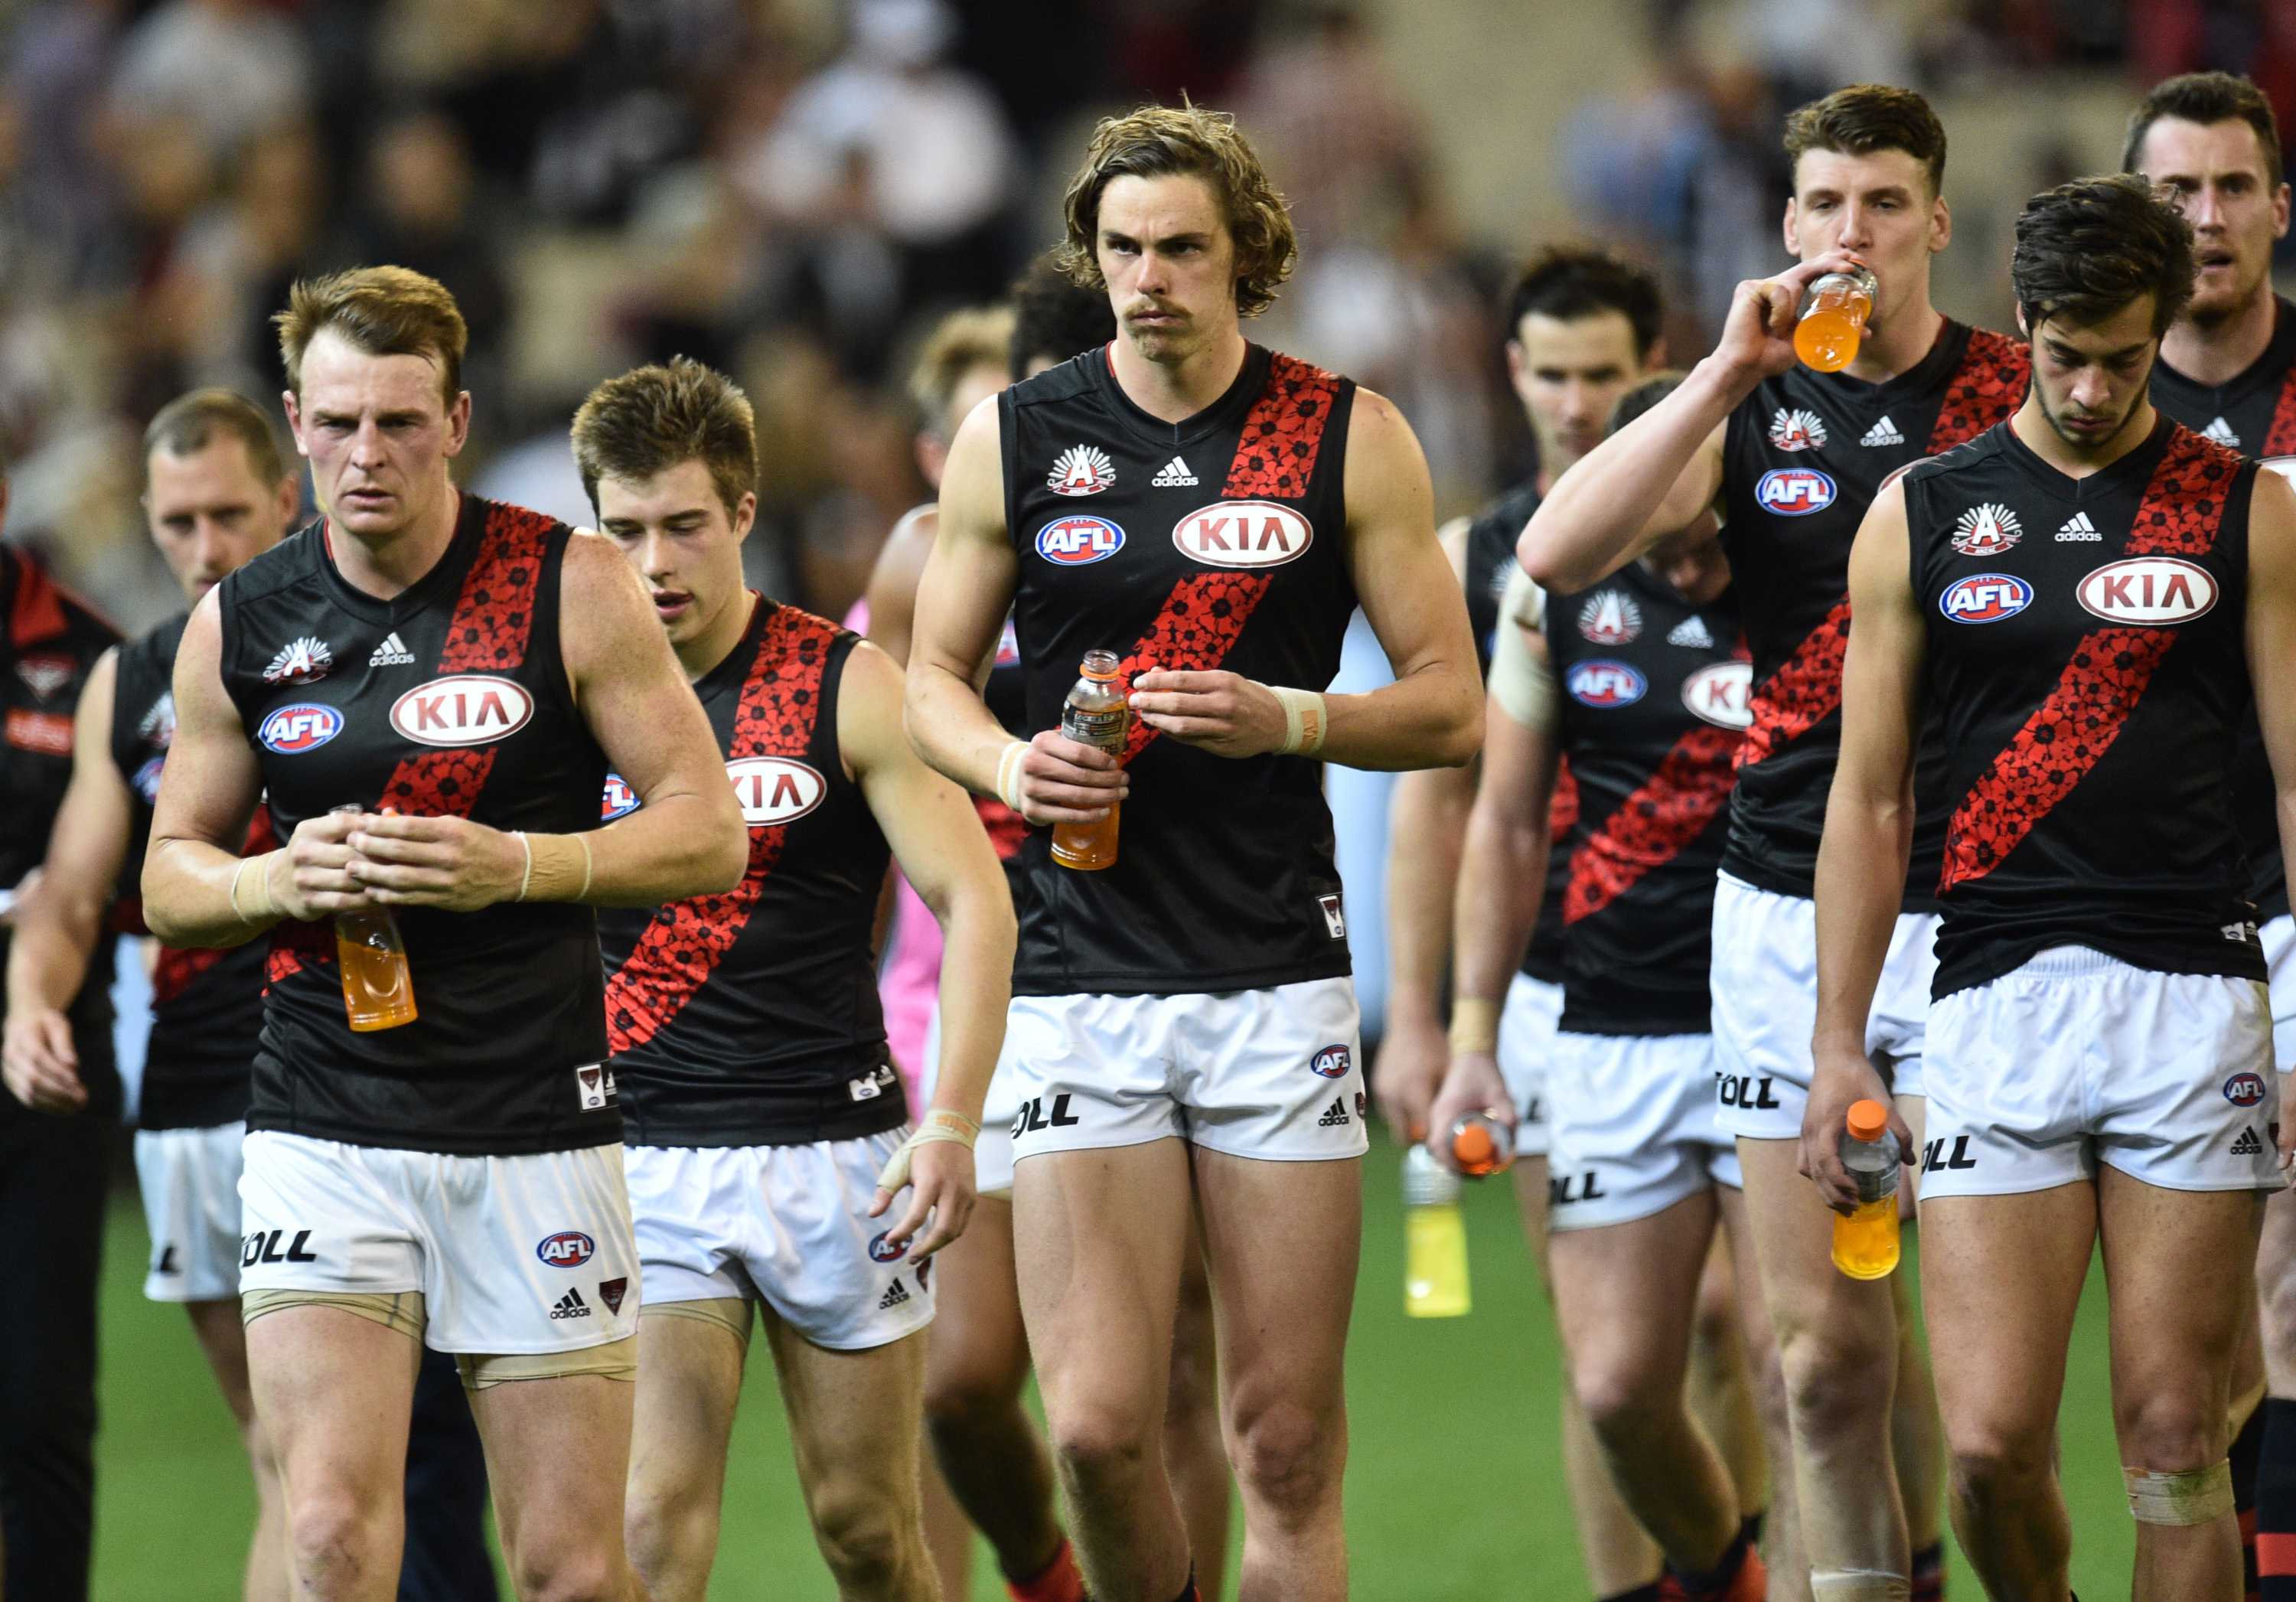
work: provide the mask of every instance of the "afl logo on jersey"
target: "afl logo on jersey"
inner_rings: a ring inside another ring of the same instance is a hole
[[[2009,574],[1988,573],[1965,577],[1948,587],[1940,596],[1939,605],[1943,617],[1959,623],[1988,623],[2011,618],[2032,604],[2033,587],[2022,579]]]
[[[314,750],[336,737],[344,726],[343,715],[333,707],[316,703],[295,703],[275,709],[266,717],[258,727],[258,738],[266,748],[279,754],[298,754]]]
[[[1641,700],[1648,686],[1643,674],[1627,662],[1597,658],[1579,663],[1570,671],[1567,683],[1570,694],[1582,704],[1597,709],[1621,708]]]
[[[500,741],[523,727],[532,718],[533,703],[528,690],[511,679],[488,675],[457,675],[436,679],[405,693],[393,704],[390,716],[394,727],[402,736],[417,743],[438,747],[466,747]]]
[[[826,782],[816,768],[795,760],[779,757],[753,757],[728,762],[726,769],[746,823],[753,826],[787,824],[805,816],[819,807],[826,793]]]
[[[1837,494],[1835,482],[1830,475],[1815,469],[1776,469],[1765,472],[1758,482],[1755,498],[1763,509],[1781,516],[1796,517],[1815,513],[1833,505]]]
[[[1182,554],[1200,563],[1225,568],[1264,568],[1287,563],[1303,555],[1313,543],[1312,527],[1306,518],[1289,506],[1268,501],[1219,502],[1187,514],[1174,527],[1173,542]]]
[[[1100,518],[1086,515],[1069,515],[1046,523],[1038,532],[1035,543],[1037,553],[1048,560],[1064,565],[1080,566],[1098,562],[1115,554],[1124,545],[1125,532],[1119,526]]]
[[[1724,728],[1742,730],[1751,726],[1751,691],[1752,674],[1751,662],[1740,660],[1709,664],[1692,673],[1683,685],[1684,705],[1701,719]]]
[[[537,1257],[545,1264],[554,1268],[570,1269],[578,1267],[589,1261],[594,1253],[594,1243],[592,1237],[579,1231],[564,1231],[549,1236],[537,1244]]]
[[[611,821],[637,809],[641,804],[640,798],[619,775],[609,772],[604,782],[601,816],[602,821]]]
[[[2076,593],[2079,605],[2091,613],[2112,623],[2155,626],[2177,624],[2195,620],[2211,611],[2218,597],[2218,582],[2206,569],[2187,561],[2166,557],[2136,557],[2112,563],[2095,570],[2082,579]]]

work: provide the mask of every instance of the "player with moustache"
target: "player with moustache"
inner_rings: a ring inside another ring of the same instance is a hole
[[[2193,231],[2141,177],[2073,182],[2029,201],[2017,225],[2012,282],[2033,352],[2032,391],[2010,422],[1907,473],[1879,497],[1857,537],[1841,748],[1819,862],[1820,1001],[1802,1162],[1825,1200],[1845,1212],[1857,1193],[1836,1153],[1847,1106],[1883,1089],[1864,1047],[1868,999],[1885,959],[1896,909],[1874,868],[1906,858],[1906,793],[1921,722],[1939,724],[1951,758],[1927,1084],[1931,1153],[1922,1198],[1923,1294],[1949,1450],[1954,1525],[1990,1596],[2062,1597],[2073,1536],[2054,1462],[2067,1349],[2094,1252],[2102,1249],[2112,1332],[2114,1420],[2136,1533],[2135,1598],[2238,1598],[2245,1587],[2225,1425],[2266,1195],[2282,1187],[2296,1127],[2278,1124],[2268,998],[2231,787],[2237,730],[2252,695],[2273,769],[2284,842],[2296,825],[2296,700],[2284,667],[2296,649],[2296,496],[2282,480],[2162,415],[2146,396],[2159,346],[2194,290]]]
[[[1671,397],[1596,448],[1555,488],[1526,528],[1519,553],[1532,578],[1551,588],[1585,589],[1709,505],[1718,511],[1754,665],[1754,686],[1714,909],[1712,1013],[1723,1121],[1739,1139],[1746,1202],[1787,1393],[1802,1545],[1820,1602],[1874,1602],[1935,1595],[1943,1583],[1939,1460],[1930,1381],[1900,1290],[1846,1278],[1831,1263],[1832,1218],[1795,1173],[1816,1000],[1815,861],[1840,726],[1841,663],[1850,625],[1846,566],[1858,518],[1890,472],[1971,438],[2013,410],[2027,384],[2027,353],[2016,341],[1944,317],[1931,301],[1931,260],[1951,242],[1953,218],[1941,193],[1947,136],[1927,102],[1911,90],[1856,84],[1797,110],[1784,127],[1795,187],[1784,206],[1784,242],[1800,265],[1739,287],[1717,347]],[[1915,1128],[1935,923],[1935,872],[1944,817],[1933,804],[1920,812],[1891,959],[1869,1024],[1870,1045]],[[1863,343],[1845,370],[1820,374],[1799,365],[1789,336],[1802,292],[1818,277],[1862,263],[1878,286]],[[1925,750],[1923,797],[1944,757]]]
[[[1385,769],[1468,761],[1480,740],[1480,697],[1464,605],[1435,538],[1425,462],[1393,406],[1338,377],[1247,342],[1240,321],[1272,300],[1296,253],[1288,211],[1229,118],[1198,108],[1149,108],[1101,123],[1067,192],[1064,263],[1080,282],[1106,287],[1119,337],[1007,391],[965,420],[952,448],[909,666],[908,727],[927,759],[977,793],[997,793],[1037,826],[1024,845],[1021,949],[1003,1066],[1020,1076],[1013,1216],[1021,1301],[1086,1583],[1097,1602],[1165,1602],[1194,1595],[1191,1557],[1160,1450],[1177,1287],[1198,1215],[1215,1295],[1226,1429],[1246,1524],[1241,1596],[1344,1595],[1342,1357],[1360,1231],[1364,1101],[1341,894],[1316,758]],[[1112,755],[1055,731],[1078,663],[1090,650],[1113,651],[1131,693],[1125,749]],[[1011,610],[1028,681],[1026,740],[1008,733],[982,702],[972,678]],[[1395,669],[1396,683],[1365,695],[1324,695],[1358,596]],[[1101,821],[1127,797],[1115,864],[1092,872],[1058,866],[1043,826]]]
[[[521,1596],[622,1600],[641,1594],[621,1540],[639,1300],[593,909],[732,890],[746,860],[745,833],[709,728],[636,579],[606,540],[458,490],[449,471],[467,440],[472,401],[458,382],[466,329],[448,292],[406,268],[366,267],[299,283],[279,320],[287,414],[324,517],[229,577],[194,609],[176,655],[176,731],[161,783],[143,883],[147,922],[167,944],[227,949],[267,935],[269,988],[245,1139],[242,1292],[252,1393],[282,1461],[291,1560],[300,1594],[330,1598],[388,1598],[398,1571],[406,1425],[420,1345],[457,1354],[488,1453],[505,1560]],[[413,1003],[413,1020],[355,1031],[340,965],[354,933],[388,912],[406,953],[387,998]],[[645,806],[601,829],[596,805],[610,762]],[[242,856],[249,818],[260,802],[283,847]]]

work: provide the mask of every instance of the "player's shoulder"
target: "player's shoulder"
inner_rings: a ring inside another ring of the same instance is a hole
[[[1003,401],[1019,412],[1073,400],[1094,390],[1098,381],[1093,364],[1105,364],[1109,358],[1107,346],[1095,346],[1062,363],[1014,383],[1000,393]]]
[[[1876,491],[1877,497],[1898,485],[1927,484],[1944,478],[1980,471],[1997,458],[2004,448],[2010,423],[2006,418],[1945,449],[1900,466],[1883,478]]]
[[[226,602],[234,605],[260,599],[316,579],[324,532],[324,519],[316,519],[231,572],[222,581],[220,588]]]

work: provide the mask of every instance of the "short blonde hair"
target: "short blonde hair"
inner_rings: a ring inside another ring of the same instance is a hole
[[[598,482],[606,476],[634,483],[649,480],[689,460],[701,460],[730,518],[737,514],[742,498],[755,489],[758,471],[753,407],[743,391],[723,374],[689,357],[676,357],[667,364],[642,366],[599,384],[578,407],[570,428],[574,456],[586,495],[596,511]]]
[[[436,361],[441,369],[443,400],[450,408],[461,390],[461,366],[467,346],[467,326],[452,293],[436,280],[402,267],[382,266],[350,269],[293,283],[287,308],[274,316],[290,389],[300,397],[300,364],[311,341],[323,330],[332,328],[358,349],[372,355],[414,355]]]
[[[1055,253],[1058,265],[1081,287],[1106,288],[1096,258],[1097,214],[1108,182],[1118,177],[1193,176],[1210,182],[1222,207],[1234,246],[1238,311],[1248,317],[1271,306],[1297,259],[1297,239],[1286,202],[1230,115],[1185,104],[1178,108],[1144,106],[1124,116],[1104,119],[1096,127],[1083,163],[1070,181],[1062,201],[1067,236]]]
[[[952,437],[960,420],[947,415],[957,390],[968,374],[981,366],[994,366],[1001,375],[1008,369],[1015,318],[1013,308],[1001,306],[959,309],[940,319],[928,336],[912,368],[907,389],[924,428],[945,439]]]

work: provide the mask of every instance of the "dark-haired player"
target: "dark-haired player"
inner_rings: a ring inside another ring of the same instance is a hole
[[[1393,406],[1340,378],[1246,342],[1240,322],[1271,301],[1295,254],[1288,213],[1229,118],[1198,109],[1148,109],[1100,124],[1066,197],[1068,269],[1108,292],[1119,337],[1012,389],[965,421],[952,448],[909,667],[909,729],[930,760],[977,792],[997,793],[1036,825],[1096,821],[1127,794],[1117,862],[1094,873],[1056,866],[1041,829],[1022,846],[1021,940],[1004,1059],[1019,1078],[1013,1213],[1022,1303],[1086,1581],[1097,1602],[1165,1602],[1193,1595],[1190,1557],[1160,1445],[1177,1290],[1197,1216],[1218,1310],[1222,1393],[1246,1527],[1242,1594],[1344,1595],[1342,1354],[1357,1254],[1365,1104],[1340,885],[1316,757],[1387,769],[1467,761],[1479,742],[1480,700],[1465,608],[1435,539],[1424,459]],[[1062,738],[1054,727],[1079,661],[1095,648],[1119,653],[1135,716],[1121,759]],[[1030,740],[1015,739],[980,701],[972,677],[1010,610],[1021,650]],[[1358,598],[1389,653],[1397,682],[1368,694],[1324,696]]]
[[[1831,1217],[1795,1175],[1814,1016],[1816,950],[1811,897],[1816,850],[1838,736],[1848,553],[1859,517],[1890,472],[1970,438],[2012,410],[2026,386],[2027,354],[2016,342],[1942,317],[1930,301],[1931,259],[1950,242],[1952,218],[1940,193],[1947,138],[1925,100],[1908,90],[1861,84],[1794,111],[1784,132],[1795,184],[1784,211],[1784,242],[1800,266],[1739,288],[1718,348],[1665,402],[1599,448],[1559,485],[1534,516],[1520,551],[1531,576],[1552,587],[1585,588],[1708,505],[1718,508],[1754,663],[1754,689],[1714,910],[1712,998],[1722,1120],[1740,1138],[1745,1191],[1791,1409],[1801,1527],[1815,1592],[1827,1602],[1880,1602],[1941,1582],[1941,1549],[1934,1548],[1935,1458],[1903,1479],[1890,1467],[1895,1389],[1910,1385],[1918,1417],[1931,1417],[1922,1366],[1893,1286],[1849,1280],[1830,1263]],[[1915,1123],[1942,815],[1919,817],[1900,923],[1870,1022],[1869,1046]],[[1878,300],[1858,357],[1841,374],[1812,373],[1763,329],[1816,277],[1855,259],[1879,280]]]
[[[466,328],[448,292],[418,273],[373,267],[298,283],[280,323],[288,416],[325,516],[231,575],[195,607],[176,653],[175,737],[162,779],[144,878],[146,921],[170,945],[228,948],[267,933],[269,989],[243,1152],[242,1296],[254,1397],[281,1458],[296,1585],[327,1599],[389,1597],[398,1568],[401,1476],[418,1343],[459,1356],[489,1461],[503,1547],[522,1594],[621,1600],[637,1594],[621,1540],[638,1296],[593,906],[642,905],[734,886],[745,859],[743,827],[709,726],[627,565],[606,541],[456,489],[448,467],[465,442],[472,401],[458,382]],[[351,1030],[331,917],[379,909],[396,915],[418,1017],[394,1028]],[[644,806],[601,829],[596,805],[610,762]],[[283,848],[239,854],[259,800]]]
[[[1993,1597],[2062,1596],[2072,1538],[2054,1461],[2065,1353],[2093,1251],[2101,1244],[2111,1307],[2115,1424],[2138,1541],[2132,1595],[2142,1602],[2242,1595],[2242,1559],[2224,1430],[2234,1351],[2246,1322],[2264,1195],[2280,1187],[2294,1128],[2279,1130],[2268,998],[2229,784],[2238,727],[2253,691],[2286,826],[2296,801],[2296,703],[2284,667],[2296,649],[2296,496],[2276,477],[2160,415],[2145,392],[2160,341],[2194,288],[2191,229],[2140,177],[2072,183],[2029,201],[2017,226],[2012,280],[2033,352],[2033,390],[2013,418],[1883,491],[1857,537],[1841,748],[1819,865],[1821,996],[1803,1160],[1825,1200],[1844,1207],[1856,1195],[1834,1153],[1843,1110],[1883,1087],[1864,1048],[1868,998],[1885,959],[1896,909],[1875,867],[1906,860],[1905,795],[1921,720],[1941,722],[1950,763],[1927,1086],[1932,1147],[1955,1154],[1925,1175],[1922,1270],[1961,1543]]]

